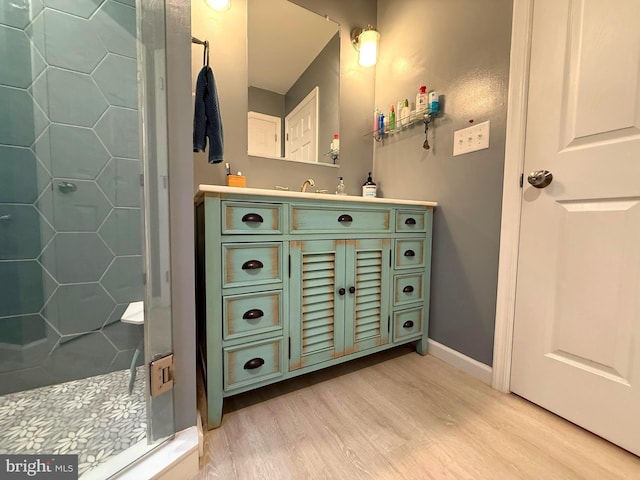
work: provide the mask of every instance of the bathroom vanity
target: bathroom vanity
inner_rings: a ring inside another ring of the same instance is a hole
[[[196,259],[198,354],[204,371],[208,405],[208,426],[213,429],[221,424],[223,398],[409,342],[416,342],[417,351],[424,355],[427,348],[432,220],[434,202],[385,199],[201,185],[195,204],[197,255]]]

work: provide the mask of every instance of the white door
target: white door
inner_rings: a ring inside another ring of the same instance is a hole
[[[248,111],[248,154],[256,156],[281,157],[281,119],[278,117],[267,115],[261,113]]]
[[[286,158],[311,162],[318,162],[317,137],[319,90],[316,86],[285,118],[285,130],[287,134],[285,153]]]
[[[639,0],[535,0],[534,11],[520,248],[519,253],[511,385],[512,391],[633,452],[640,455],[640,17]],[[548,169],[554,178],[547,188],[533,188],[527,181],[527,172]]]

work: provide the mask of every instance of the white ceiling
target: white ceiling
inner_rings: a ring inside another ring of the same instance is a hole
[[[249,85],[284,94],[299,77],[339,29],[337,24],[286,0],[248,0],[248,43]]]

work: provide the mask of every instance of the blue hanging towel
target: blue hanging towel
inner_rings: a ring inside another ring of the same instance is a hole
[[[208,159],[209,163],[220,163],[223,159],[223,131],[217,92],[212,69],[208,66],[204,66],[198,75],[196,86],[194,116],[193,151],[198,152],[205,151],[208,137],[209,141],[209,146]]]

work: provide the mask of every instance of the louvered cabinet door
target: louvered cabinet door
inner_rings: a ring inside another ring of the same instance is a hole
[[[290,294],[290,361],[289,370],[295,370],[307,366],[331,360],[344,355],[344,307],[348,288],[345,284],[345,240],[290,241],[291,267]]]
[[[357,352],[389,343],[389,300],[390,272],[389,261],[391,252],[389,239],[367,239],[363,240],[346,240],[346,253],[347,259],[346,268],[347,298],[345,307],[345,350],[347,354]]]

